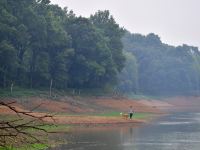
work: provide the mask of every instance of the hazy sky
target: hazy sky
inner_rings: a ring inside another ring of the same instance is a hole
[[[133,33],[139,33],[143,34],[154,33],[158,34],[163,42],[172,45],[181,45],[184,43],[191,45],[200,47],[200,0],[51,0],[52,4],[57,4],[62,7],[66,6],[71,10],[73,10],[76,15],[79,16],[89,17],[91,13],[92,15],[98,10],[109,10],[114,17],[116,21],[120,26],[125,28]]]

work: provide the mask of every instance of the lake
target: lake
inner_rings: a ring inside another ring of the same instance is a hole
[[[200,150],[200,113],[191,113],[181,112],[164,116],[147,124],[143,124],[139,126],[131,126],[133,125],[122,126],[114,127],[116,126],[101,127],[83,128],[75,129],[69,134],[63,136],[64,139],[68,139],[71,143],[64,145],[62,145],[52,150]]]

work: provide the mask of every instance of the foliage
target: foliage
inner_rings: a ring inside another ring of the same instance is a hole
[[[125,66],[121,73],[120,73],[118,78],[119,82],[118,86],[118,90],[124,93],[129,93],[133,92],[137,93],[139,89],[138,88],[138,66],[137,61],[135,57],[132,53],[128,52],[123,52],[125,53],[126,61]]]
[[[135,56],[138,66],[138,84],[139,92],[149,95],[164,95],[168,94],[175,95],[189,95],[187,94],[194,95],[199,94],[199,87],[200,83],[199,81],[200,77],[199,72],[200,58],[200,54],[198,48],[196,47],[185,45],[176,47],[165,44],[161,42],[160,38],[156,35],[152,33],[146,36],[143,36],[139,34],[132,34],[127,31],[122,40],[124,44],[124,50],[130,53]],[[123,78],[121,80],[122,84],[124,83]],[[133,74],[130,70],[128,74]],[[137,92],[133,88],[132,92]],[[132,66],[136,65],[133,61]],[[122,74],[122,76],[126,76]]]
[[[24,0],[19,1],[11,0],[1,0],[0,23],[0,88],[6,88],[11,86],[11,84],[15,86],[35,88],[46,87],[47,89],[51,83],[54,88],[60,89],[75,88],[79,89],[90,88],[103,88],[107,85],[112,86],[116,83],[117,75],[121,71],[125,60],[122,51],[122,43],[120,40],[123,34],[122,30],[109,13],[109,11],[99,12],[90,18],[76,17],[72,11],[68,11],[66,7],[63,9],[56,5],[52,5],[49,0],[32,0],[28,1]],[[94,20],[97,19],[102,23],[99,26]],[[100,17],[106,15],[105,19]]]
[[[122,35],[123,37],[124,32],[123,28],[120,28],[118,24],[115,21],[112,15],[111,16],[108,10],[104,10],[106,11],[99,11],[97,12],[93,15],[91,15],[90,19],[93,25],[94,24],[104,36],[109,44],[107,46],[110,51],[109,52],[109,56],[110,61],[109,62],[108,61],[109,65],[107,65],[107,72],[109,73],[104,80],[109,80],[115,83],[117,80],[117,74],[120,73],[124,66],[125,60],[125,58],[122,51],[123,47],[123,45],[121,41]],[[105,57],[104,60],[105,61],[106,61]]]

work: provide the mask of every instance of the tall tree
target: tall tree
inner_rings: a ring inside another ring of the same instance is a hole
[[[13,81],[15,76],[14,72],[15,72],[17,64],[16,49],[11,45],[13,44],[11,44],[6,41],[2,41],[1,43],[0,41],[0,82],[1,80],[0,85],[3,86],[5,89],[8,85],[9,84],[13,84],[11,83],[15,81]]]
[[[49,65],[50,81],[53,84],[58,88],[66,88],[68,83],[69,78],[68,71],[71,59],[70,58],[73,54],[74,52],[71,46],[71,36],[66,32],[64,28],[64,24],[67,19],[66,14],[60,7],[56,6],[49,6],[48,9],[48,13],[46,17],[47,27],[47,46],[46,48],[49,55],[49,59],[50,61]]]
[[[112,15],[111,16],[108,10],[104,10],[106,11],[99,11],[95,13],[96,14],[90,16],[90,19],[92,23],[93,24],[98,28],[103,35],[104,35],[108,42],[108,50],[109,48],[112,61],[109,67],[114,68],[116,69],[111,70],[110,74],[113,74],[109,77],[108,75],[108,80],[113,80],[114,82],[117,78],[116,77],[119,72],[123,69],[125,61],[125,58],[122,51],[123,47],[123,45],[121,41],[121,39],[124,33],[124,30],[121,28],[119,26],[115,21]]]
[[[137,93],[139,89],[138,84],[138,66],[137,61],[135,57],[132,53],[128,52],[124,52],[126,57],[126,61],[125,66],[122,71],[119,75],[119,77],[118,81],[119,79],[118,83],[119,81],[118,87],[120,91],[124,93],[128,93],[132,92]]]
[[[67,28],[68,33],[71,35],[72,39],[72,47],[73,47],[75,51],[75,55],[73,57],[73,61],[69,71],[70,77],[70,86],[73,87],[80,88],[99,87],[103,87],[106,82],[110,82],[108,80],[104,80],[105,76],[110,74],[109,73],[107,67],[111,62],[112,64],[112,59],[107,45],[108,45],[107,41],[98,29],[93,25],[91,23],[88,19],[80,17],[78,18],[73,20]],[[112,65],[110,69],[111,71],[113,66]]]

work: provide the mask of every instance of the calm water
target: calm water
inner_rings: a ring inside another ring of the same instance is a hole
[[[200,113],[177,113],[175,114],[163,117],[156,121],[147,125],[143,125],[139,127],[133,127],[129,126],[123,127],[105,127],[87,128],[77,129],[69,135],[62,137],[71,141],[71,144],[63,145],[55,149],[58,150],[200,150]]]

